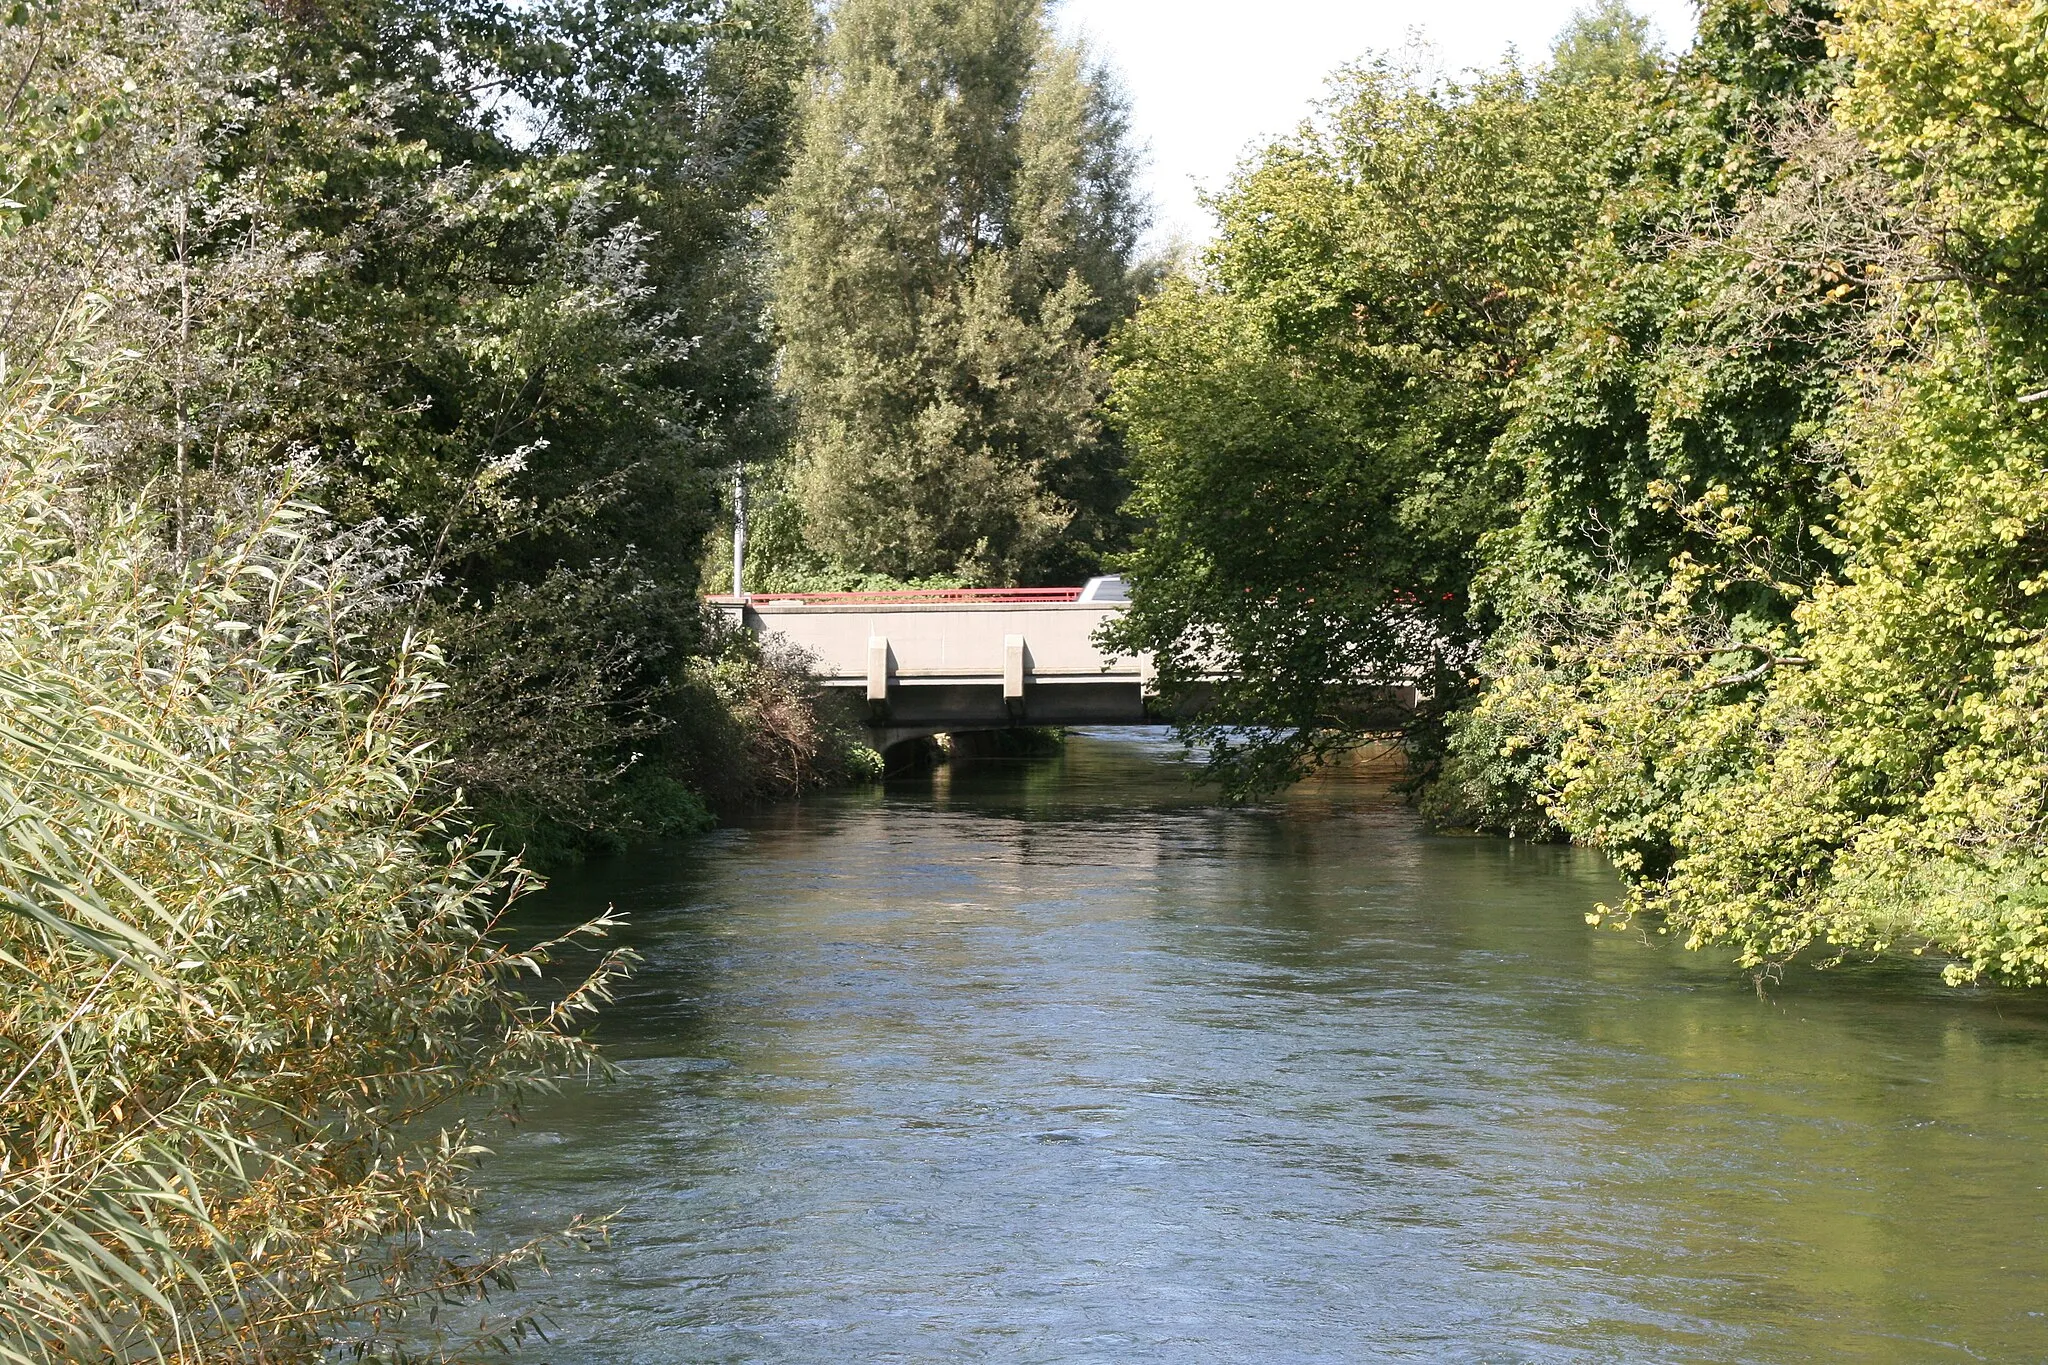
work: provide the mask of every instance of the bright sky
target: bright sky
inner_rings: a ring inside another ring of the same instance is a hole
[[[1178,236],[1194,242],[1209,236],[1209,218],[1196,201],[1196,188],[1219,189],[1247,147],[1292,130],[1322,93],[1330,71],[1371,51],[1402,51],[1418,33],[1450,72],[1495,62],[1512,46],[1528,60],[1540,58],[1580,0],[1253,0],[1060,0],[1062,28],[1083,38],[1120,73],[1130,100],[1136,141],[1150,150],[1145,182],[1155,210],[1152,245]],[[1634,0],[1636,10],[1651,16],[1668,48],[1684,48],[1694,32],[1692,0]]]

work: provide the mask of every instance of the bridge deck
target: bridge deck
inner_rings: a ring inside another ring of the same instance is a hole
[[[778,635],[811,656],[821,681],[828,687],[861,690],[881,743],[951,730],[1141,722],[1146,719],[1145,695],[1151,680],[1149,658],[1118,655],[1102,650],[1092,638],[1100,625],[1123,607],[1116,603],[1077,603],[1065,589],[1056,600],[948,599],[902,596],[715,598],[713,604],[738,616],[750,630]]]

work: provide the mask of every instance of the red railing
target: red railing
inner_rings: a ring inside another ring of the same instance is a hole
[[[1060,603],[1077,601],[1082,590],[1078,587],[1043,587],[1039,588],[942,588],[869,591],[799,592],[755,592],[747,595],[751,603],[790,602],[809,604],[918,603]]]

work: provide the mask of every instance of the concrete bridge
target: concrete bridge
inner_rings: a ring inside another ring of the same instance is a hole
[[[1093,580],[1086,589],[933,590],[880,593],[753,594],[712,598],[711,603],[758,633],[776,635],[810,655],[824,686],[854,692],[863,700],[877,750],[931,735],[1036,726],[1053,727],[1147,723],[1151,673],[1149,656],[1121,656],[1105,652],[1093,640],[1098,626],[1124,608],[1119,580]]]

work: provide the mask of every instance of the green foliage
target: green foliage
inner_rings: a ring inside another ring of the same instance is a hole
[[[1605,619],[1553,611],[1498,647],[1485,730],[1551,755],[1534,787],[1572,835],[1611,848],[1632,882],[1620,919],[1647,912],[1696,944],[1732,942],[1752,964],[1903,948],[1948,957],[1951,980],[2048,981],[2048,897],[2044,897],[2041,704],[2044,449],[2038,413],[2014,394],[2038,370],[2043,298],[2027,259],[2043,189],[2040,134],[2017,133],[2009,112],[2032,90],[2042,22],[2027,6],[1872,3],[1849,7],[1834,57],[1813,70],[1843,85],[1836,119],[1813,123],[1788,145],[1769,186],[1735,211],[1714,246],[1748,256],[1737,331],[1756,360],[1803,351],[1822,360],[1800,413],[1750,427],[1750,477],[1728,478],[1689,510],[1701,538],[1631,601],[1610,576]],[[1788,510],[1784,472],[1801,466],[1833,477]]]
[[[1455,712],[1446,719],[1445,751],[1438,770],[1416,792],[1422,815],[1440,829],[1486,831],[1524,840],[1551,841],[1569,837],[1538,794],[1547,789],[1557,760],[1554,752],[1532,741],[1532,710],[1513,706],[1497,695],[1486,705]]]
[[[1599,0],[1579,8],[1554,45],[1548,78],[1563,83],[1609,82],[1640,87],[1658,76],[1659,55],[1649,19],[1632,11],[1623,0]]]
[[[1139,594],[1122,639],[1161,649],[1161,681],[1185,693],[1215,672],[1221,705],[1189,729],[1219,739],[1222,775],[1243,790],[1285,779],[1384,722],[1343,708],[1359,683],[1423,671],[1400,651],[1425,640],[1449,671],[1477,644],[1478,703],[1451,716],[1447,757],[1424,801],[1436,818],[1538,836],[1560,832],[1610,851],[1627,882],[1627,899],[1594,919],[1649,920],[1697,945],[1731,943],[1751,966],[1903,949],[1947,959],[1950,979],[2048,983],[2048,746],[2041,729],[2048,586],[2048,278],[2040,270],[2048,212],[2048,137],[2038,120],[2048,16],[2023,0],[1858,0],[1846,5],[1726,0],[1706,7],[1696,47],[1660,75],[1644,64],[1639,25],[1619,11],[1581,15],[1541,79],[1366,99],[1354,153],[1342,119],[1261,157],[1219,203],[1225,233],[1201,280],[1171,287],[1121,342],[1117,397],[1135,447],[1148,529],[1133,563]],[[1282,728],[1236,741],[1221,725],[1261,718]]]
[[[736,759],[722,780],[707,772],[701,779],[705,788],[735,801],[787,800],[830,785],[869,780],[879,775],[880,758],[867,744],[862,718],[848,698],[827,695],[813,677],[814,660],[772,638],[765,642],[748,631],[735,630],[725,637],[718,656],[699,665],[699,680],[716,698],[730,737],[726,743]]]
[[[428,617],[448,663],[449,685],[435,712],[436,727],[452,755],[447,774],[465,791],[489,796],[484,815],[502,841],[546,868],[591,852],[615,852],[636,840],[700,830],[712,822],[703,797],[689,786],[702,757],[699,709],[717,703],[689,685],[690,668],[705,648],[696,596],[680,585],[664,584],[631,557],[618,563],[558,568],[534,584],[506,583],[487,608],[459,602]]]
[[[853,591],[884,591],[902,588],[953,588],[983,586],[978,577],[960,573],[937,573],[909,579],[851,567],[815,544],[799,490],[792,486],[792,464],[787,459],[759,473],[747,491],[748,535],[744,585],[748,591],[810,592]],[[721,592],[730,591],[730,556],[720,546],[708,557],[706,581]]]
[[[573,1025],[608,994],[617,954],[551,1006],[528,1002],[514,987],[551,949],[509,950],[498,917],[530,879],[459,831],[459,812],[436,800],[435,763],[418,718],[436,689],[434,654],[410,639],[375,664],[363,625],[377,598],[312,509],[279,495],[193,526],[187,559],[169,564],[151,514],[87,500],[90,471],[79,461],[98,378],[47,368],[0,371],[0,866],[0,1262],[0,1355],[19,1362],[321,1360],[337,1350],[388,1353],[411,1312],[475,1299],[542,1248],[452,1256],[432,1234],[468,1226],[479,1138],[464,1115],[596,1064]],[[482,1315],[479,1339],[507,1329]]]
[[[782,375],[795,407],[794,494],[808,547],[836,566],[902,580],[946,577],[984,583],[1079,575],[1119,533],[1119,451],[1096,415],[1103,388],[1094,360],[1098,342],[1133,303],[1130,258],[1138,220],[1118,100],[1081,53],[1050,38],[1042,0],[845,0],[833,9],[821,68],[810,88],[788,178],[777,197],[776,311],[784,341]]]
[[[323,285],[311,309],[354,333],[353,371],[291,416],[285,439],[317,442],[336,475],[333,498],[348,516],[414,527],[423,571],[440,577],[422,617],[457,658],[451,728],[463,781],[488,814],[509,824],[536,816],[597,844],[695,822],[699,813],[657,795],[690,778],[689,660],[708,646],[693,601],[703,543],[716,524],[720,472],[733,461],[760,460],[779,440],[748,209],[780,172],[784,121],[809,34],[805,7],[703,4],[613,4],[589,11],[492,8],[462,18],[461,45],[403,83],[413,102],[391,112],[391,133],[354,158],[349,221],[331,229],[356,267]],[[351,51],[379,65],[422,62],[406,27],[375,6],[349,27],[326,30],[295,60],[314,78],[347,71]],[[502,80],[504,100],[485,108],[453,97],[478,66]],[[333,212],[332,173],[299,213]],[[426,9],[419,21],[445,25],[448,13]]]
[[[1777,962],[1818,946],[1826,957],[1902,947],[1949,956],[1951,976],[2040,985],[2047,978],[2048,904],[2041,896],[2044,768],[2039,670],[2048,619],[2039,601],[2047,450],[2036,422],[2004,423],[1973,355],[1904,368],[1872,386],[1840,423],[1854,472],[1834,534],[1844,564],[1807,593],[1791,623],[1732,642],[1729,621],[1701,622],[1696,569],[1673,576],[1656,611],[1618,611],[1616,626],[1553,649],[1541,665],[1508,669],[1485,707],[1496,721],[1563,733],[1547,778],[1549,807],[1574,835],[1610,848],[1633,880],[1622,918],[1647,910],[1695,943],[1733,942],[1751,963]]]
[[[469,796],[509,828],[544,811],[570,840],[667,827],[674,812],[621,804],[687,778],[688,660],[709,645],[692,598],[724,468],[765,458],[783,439],[763,319],[755,203],[777,180],[812,17],[798,0],[624,1],[571,10],[366,0],[280,21],[256,5],[113,0],[34,12],[6,45],[6,87],[22,91],[7,147],[45,148],[80,102],[121,111],[15,221],[6,344],[25,357],[82,290],[108,300],[108,342],[140,353],[96,427],[109,471],[131,489],[162,489],[172,542],[245,473],[293,460],[313,470],[309,492],[351,527],[388,527],[419,588],[396,621],[425,628],[449,643],[457,705],[446,725]]]
[[[1141,589],[1116,631],[1121,645],[1155,651],[1161,690],[1172,696],[1206,685],[1214,701],[1189,729],[1240,793],[1289,779],[1369,730],[1390,724],[1383,688],[1419,683],[1432,699],[1414,732],[1427,745],[1429,725],[1459,698],[1475,632],[1468,609],[1480,535],[1508,517],[1513,490],[1489,455],[1511,417],[1511,386],[1531,362],[1530,317],[1557,286],[1573,245],[1598,208],[1596,168],[1629,104],[1612,83],[1543,87],[1512,68],[1462,85],[1428,86],[1385,64],[1352,69],[1340,80],[1322,121],[1257,157],[1217,203],[1222,229],[1197,278],[1177,281],[1145,306],[1118,343],[1114,406],[1132,446],[1143,532],[1128,563]]]
[[[1834,505],[1838,470],[1824,425],[1841,394],[1840,374],[1867,349],[1872,303],[1843,260],[1886,241],[1888,195],[1862,150],[1814,113],[1834,74],[1820,46],[1816,15],[1803,9],[1724,3],[1703,14],[1701,33],[1608,169],[1601,213],[1575,249],[1573,265],[1530,326],[1533,361],[1514,389],[1515,414],[1492,453],[1519,485],[1517,516],[1484,538],[1476,599],[1492,623],[1480,674],[1492,684],[1549,678],[1557,649],[1569,655],[1657,604],[1678,560],[1723,564],[1729,527],[1743,522],[1746,564],[1715,574],[1686,573],[1689,650],[1786,624],[1800,591],[1832,562],[1831,550],[1811,533]],[[1502,731],[1506,714],[1526,701],[1515,683],[1457,730],[1448,764],[1452,782],[1468,786],[1487,773],[1485,800],[1456,800],[1489,827],[1540,821],[1541,764],[1557,758],[1565,731],[1526,716]]]

